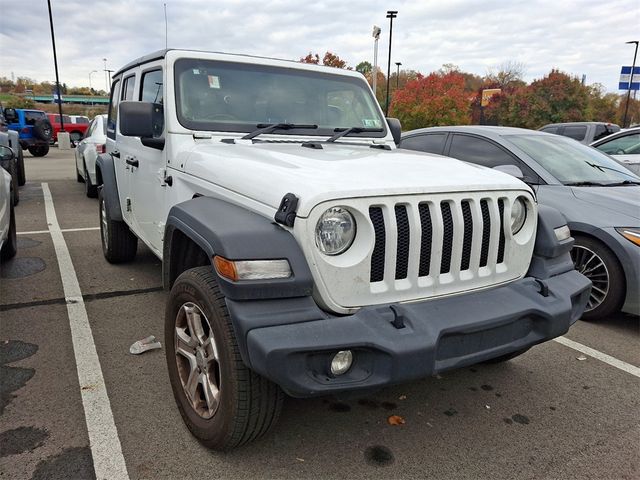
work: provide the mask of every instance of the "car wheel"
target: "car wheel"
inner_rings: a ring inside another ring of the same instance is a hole
[[[30,152],[32,156],[37,157],[42,157],[46,155],[49,151],[49,145],[41,145],[39,146],[32,146],[28,147],[28,151]]]
[[[45,141],[50,141],[53,136],[53,128],[50,122],[47,118],[41,118],[35,121],[33,128],[33,134],[39,139]]]
[[[592,283],[592,287],[585,311],[582,317],[583,320],[598,320],[618,311],[622,305],[626,290],[626,285],[623,270],[618,260],[608,247],[599,241],[589,237],[574,235],[575,241],[571,254],[576,270],[586,276]]]
[[[17,162],[18,172],[17,170],[18,176],[18,185],[21,186],[25,185],[26,181],[26,177],[24,163],[24,155],[22,147],[19,144],[17,148],[18,153]]]
[[[70,139],[74,144],[74,145],[82,139],[82,135],[80,132],[76,131],[72,131],[70,134]]]
[[[136,254],[138,239],[130,230],[125,222],[112,220],[109,214],[109,206],[101,188],[98,195],[99,203],[99,215],[103,255],[109,263],[123,263],[133,260]]]
[[[15,206],[17,206],[19,202],[19,192],[18,183],[17,162],[12,162],[9,172],[11,177],[11,203]]]
[[[77,182],[79,183],[83,183],[84,181],[84,177],[83,179],[82,175],[78,169],[76,164],[76,168]]]
[[[225,300],[220,290],[212,266],[192,268],[178,277],[170,293],[165,314],[165,328],[166,358],[170,380],[177,405],[185,423],[194,436],[207,447],[218,450],[229,450],[251,441],[265,434],[276,422],[280,412],[284,395],[278,386],[247,368],[242,360]]]
[[[9,228],[8,237],[5,243],[0,251],[0,259],[5,260],[11,259],[16,255],[17,251],[17,238],[15,218],[15,214],[13,205],[10,205],[10,223]]]
[[[86,165],[84,165],[84,175],[85,193],[87,197],[92,198],[96,198],[97,196],[97,186],[93,185],[90,178]]]

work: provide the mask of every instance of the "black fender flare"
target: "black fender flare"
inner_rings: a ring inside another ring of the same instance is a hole
[[[305,257],[297,242],[291,233],[270,219],[220,199],[204,196],[200,196],[173,206],[170,211],[166,222],[163,249],[163,285],[169,289],[175,276],[176,262],[172,260],[172,256],[180,253],[173,251],[172,245],[178,231],[195,243],[204,251],[210,262],[215,254],[230,260],[266,260],[287,259],[293,274],[287,279],[271,279],[234,282],[218,275],[220,289],[227,299],[234,300],[257,300],[311,296],[313,289],[313,278]]]
[[[106,199],[106,203],[109,209],[109,214],[112,220],[123,221],[122,213],[115,173],[115,166],[113,158],[110,154],[100,154],[96,161],[96,168],[100,173],[96,180],[99,186],[102,181],[102,194]]]
[[[561,274],[574,269],[574,265],[570,255],[574,240],[571,236],[562,240],[557,240],[554,229],[567,225],[566,218],[556,209],[552,207],[543,205],[538,205],[538,219],[537,230],[533,254],[527,275],[540,279],[544,279]]]

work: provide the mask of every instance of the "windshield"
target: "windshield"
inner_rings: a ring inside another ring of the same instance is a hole
[[[334,136],[334,129],[356,127],[381,130],[353,132],[352,136],[373,137],[382,137],[386,135],[385,122],[365,81],[356,77],[270,66],[190,59],[180,59],[175,64],[176,107],[180,123],[188,129],[233,132],[253,132],[258,125],[285,123],[304,125],[318,125],[317,129],[303,129],[277,130],[278,134],[294,134]]]
[[[588,182],[607,184],[622,182],[626,180],[639,181],[640,178],[608,156],[595,149],[568,138],[550,135],[509,135],[507,139],[531,157],[563,184],[572,184]]]

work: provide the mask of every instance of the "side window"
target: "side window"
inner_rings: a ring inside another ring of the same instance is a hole
[[[134,96],[135,76],[129,76],[123,80],[122,93],[122,100],[134,100]]]
[[[548,133],[550,133],[557,134],[558,130],[558,127],[556,126],[549,126],[551,127],[546,127],[541,129],[541,131]]]
[[[454,135],[451,144],[449,152],[449,156],[465,161],[491,168],[501,165],[514,165],[521,169],[527,181],[535,183],[539,181],[538,175],[519,159],[499,146],[485,139],[466,135]]]
[[[111,96],[109,110],[108,114],[107,129],[107,136],[115,140],[115,133],[118,107],[120,90],[120,81],[116,80],[113,84],[111,91]]]
[[[154,70],[143,73],[141,84],[140,100],[144,102],[149,102],[163,104],[163,81],[162,70]]]
[[[564,130],[562,134],[567,137],[572,138],[576,140],[581,141],[585,139],[587,131],[587,127],[583,125],[579,126],[565,126]]]
[[[405,138],[402,141],[400,147],[406,149],[438,154],[442,154],[443,152],[447,134],[445,133],[436,133],[432,134],[417,135]]]
[[[97,121],[98,120],[94,119],[89,126],[87,132],[85,136],[85,138],[90,137],[93,133],[96,127]]]
[[[604,143],[595,148],[608,154],[614,155],[638,153],[640,150],[640,133],[630,134],[631,135],[622,136]]]

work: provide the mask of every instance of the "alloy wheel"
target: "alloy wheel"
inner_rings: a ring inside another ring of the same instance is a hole
[[[610,279],[609,272],[602,258],[592,250],[581,245],[575,245],[571,251],[571,255],[576,270],[588,278],[592,283],[592,287],[590,295],[585,311],[590,311],[600,306],[609,293]]]

